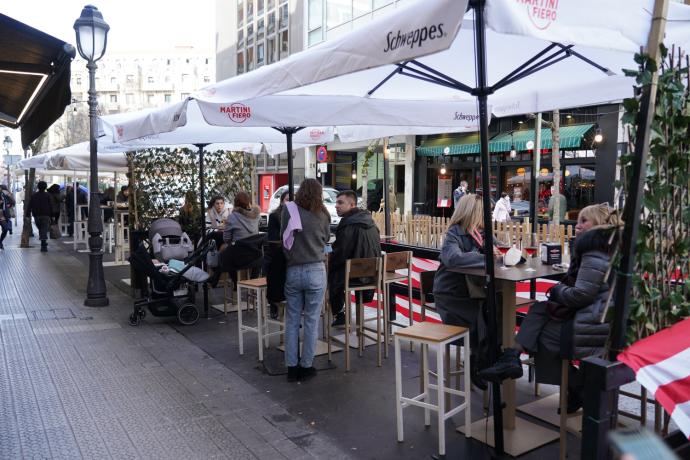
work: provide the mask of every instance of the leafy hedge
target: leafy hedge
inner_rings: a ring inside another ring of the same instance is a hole
[[[147,228],[153,220],[164,217],[177,219],[186,194],[191,190],[199,200],[199,154],[197,150],[164,148],[144,150],[129,154],[132,167],[133,177],[131,181],[136,199],[135,228]],[[251,192],[252,183],[253,159],[246,154],[239,152],[213,151],[204,151],[205,169],[205,195],[207,202],[213,195],[221,195],[231,201],[239,190]],[[196,228],[184,229],[191,233],[198,233],[198,223]],[[200,206],[195,206],[197,214]]]
[[[656,108],[652,126],[642,213],[640,218],[639,235],[636,247],[636,268],[634,276],[634,291],[631,297],[629,340],[634,341],[667,327],[690,315],[690,289],[688,288],[690,269],[690,85],[688,70],[688,58],[678,49],[671,51],[662,46],[661,54],[662,58],[656,101]],[[637,55],[635,59],[639,66],[637,70],[626,70],[626,75],[635,77],[639,87],[651,81],[652,73],[658,70],[657,64],[646,55]],[[627,124],[630,136],[630,145],[634,146],[636,131],[635,121],[640,108],[639,97],[624,100],[623,123]],[[621,157],[624,190],[629,189],[633,154]]]

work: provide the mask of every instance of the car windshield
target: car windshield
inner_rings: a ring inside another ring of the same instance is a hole
[[[333,204],[336,202],[337,196],[337,192],[334,190],[324,190],[323,193],[323,197],[324,203],[328,203]]]

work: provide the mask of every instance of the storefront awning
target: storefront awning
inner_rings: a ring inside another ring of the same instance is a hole
[[[511,133],[501,133],[489,142],[489,148],[491,153],[509,152],[513,145],[517,151],[525,151],[529,150],[526,145],[530,141],[535,142],[535,129],[514,131],[511,137]],[[579,125],[561,126],[559,130],[560,134],[560,149],[577,149],[581,147],[583,140],[590,130],[594,129],[594,124],[577,124]],[[552,132],[550,128],[542,128],[541,136],[541,149],[552,149]]]
[[[74,47],[64,42],[0,13],[0,124],[12,128],[21,128],[22,147],[26,147],[49,127],[63,112],[65,107],[71,103],[70,80],[70,64],[75,55]]]
[[[445,143],[440,140],[434,140],[432,144],[423,145],[417,148],[416,151],[419,156],[424,156],[428,157],[448,155],[480,154],[480,145],[477,141],[478,137],[474,134],[468,136],[450,139]],[[447,152],[443,151],[448,148]]]

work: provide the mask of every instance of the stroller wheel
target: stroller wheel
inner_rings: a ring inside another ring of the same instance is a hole
[[[132,313],[129,317],[129,324],[132,326],[137,326],[139,325],[141,320],[141,316],[140,315],[136,313]]]
[[[200,315],[198,309],[196,305],[192,303],[185,303],[178,309],[177,313],[177,317],[179,322],[184,325],[191,325],[195,324],[198,320]]]

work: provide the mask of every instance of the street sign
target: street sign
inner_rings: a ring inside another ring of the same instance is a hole
[[[316,151],[316,155],[318,163],[319,162],[325,162],[327,159],[327,154],[328,154],[327,150],[325,146],[319,146]]]
[[[318,171],[324,173],[326,173],[328,169],[328,164],[326,163],[319,163],[318,166]]]

